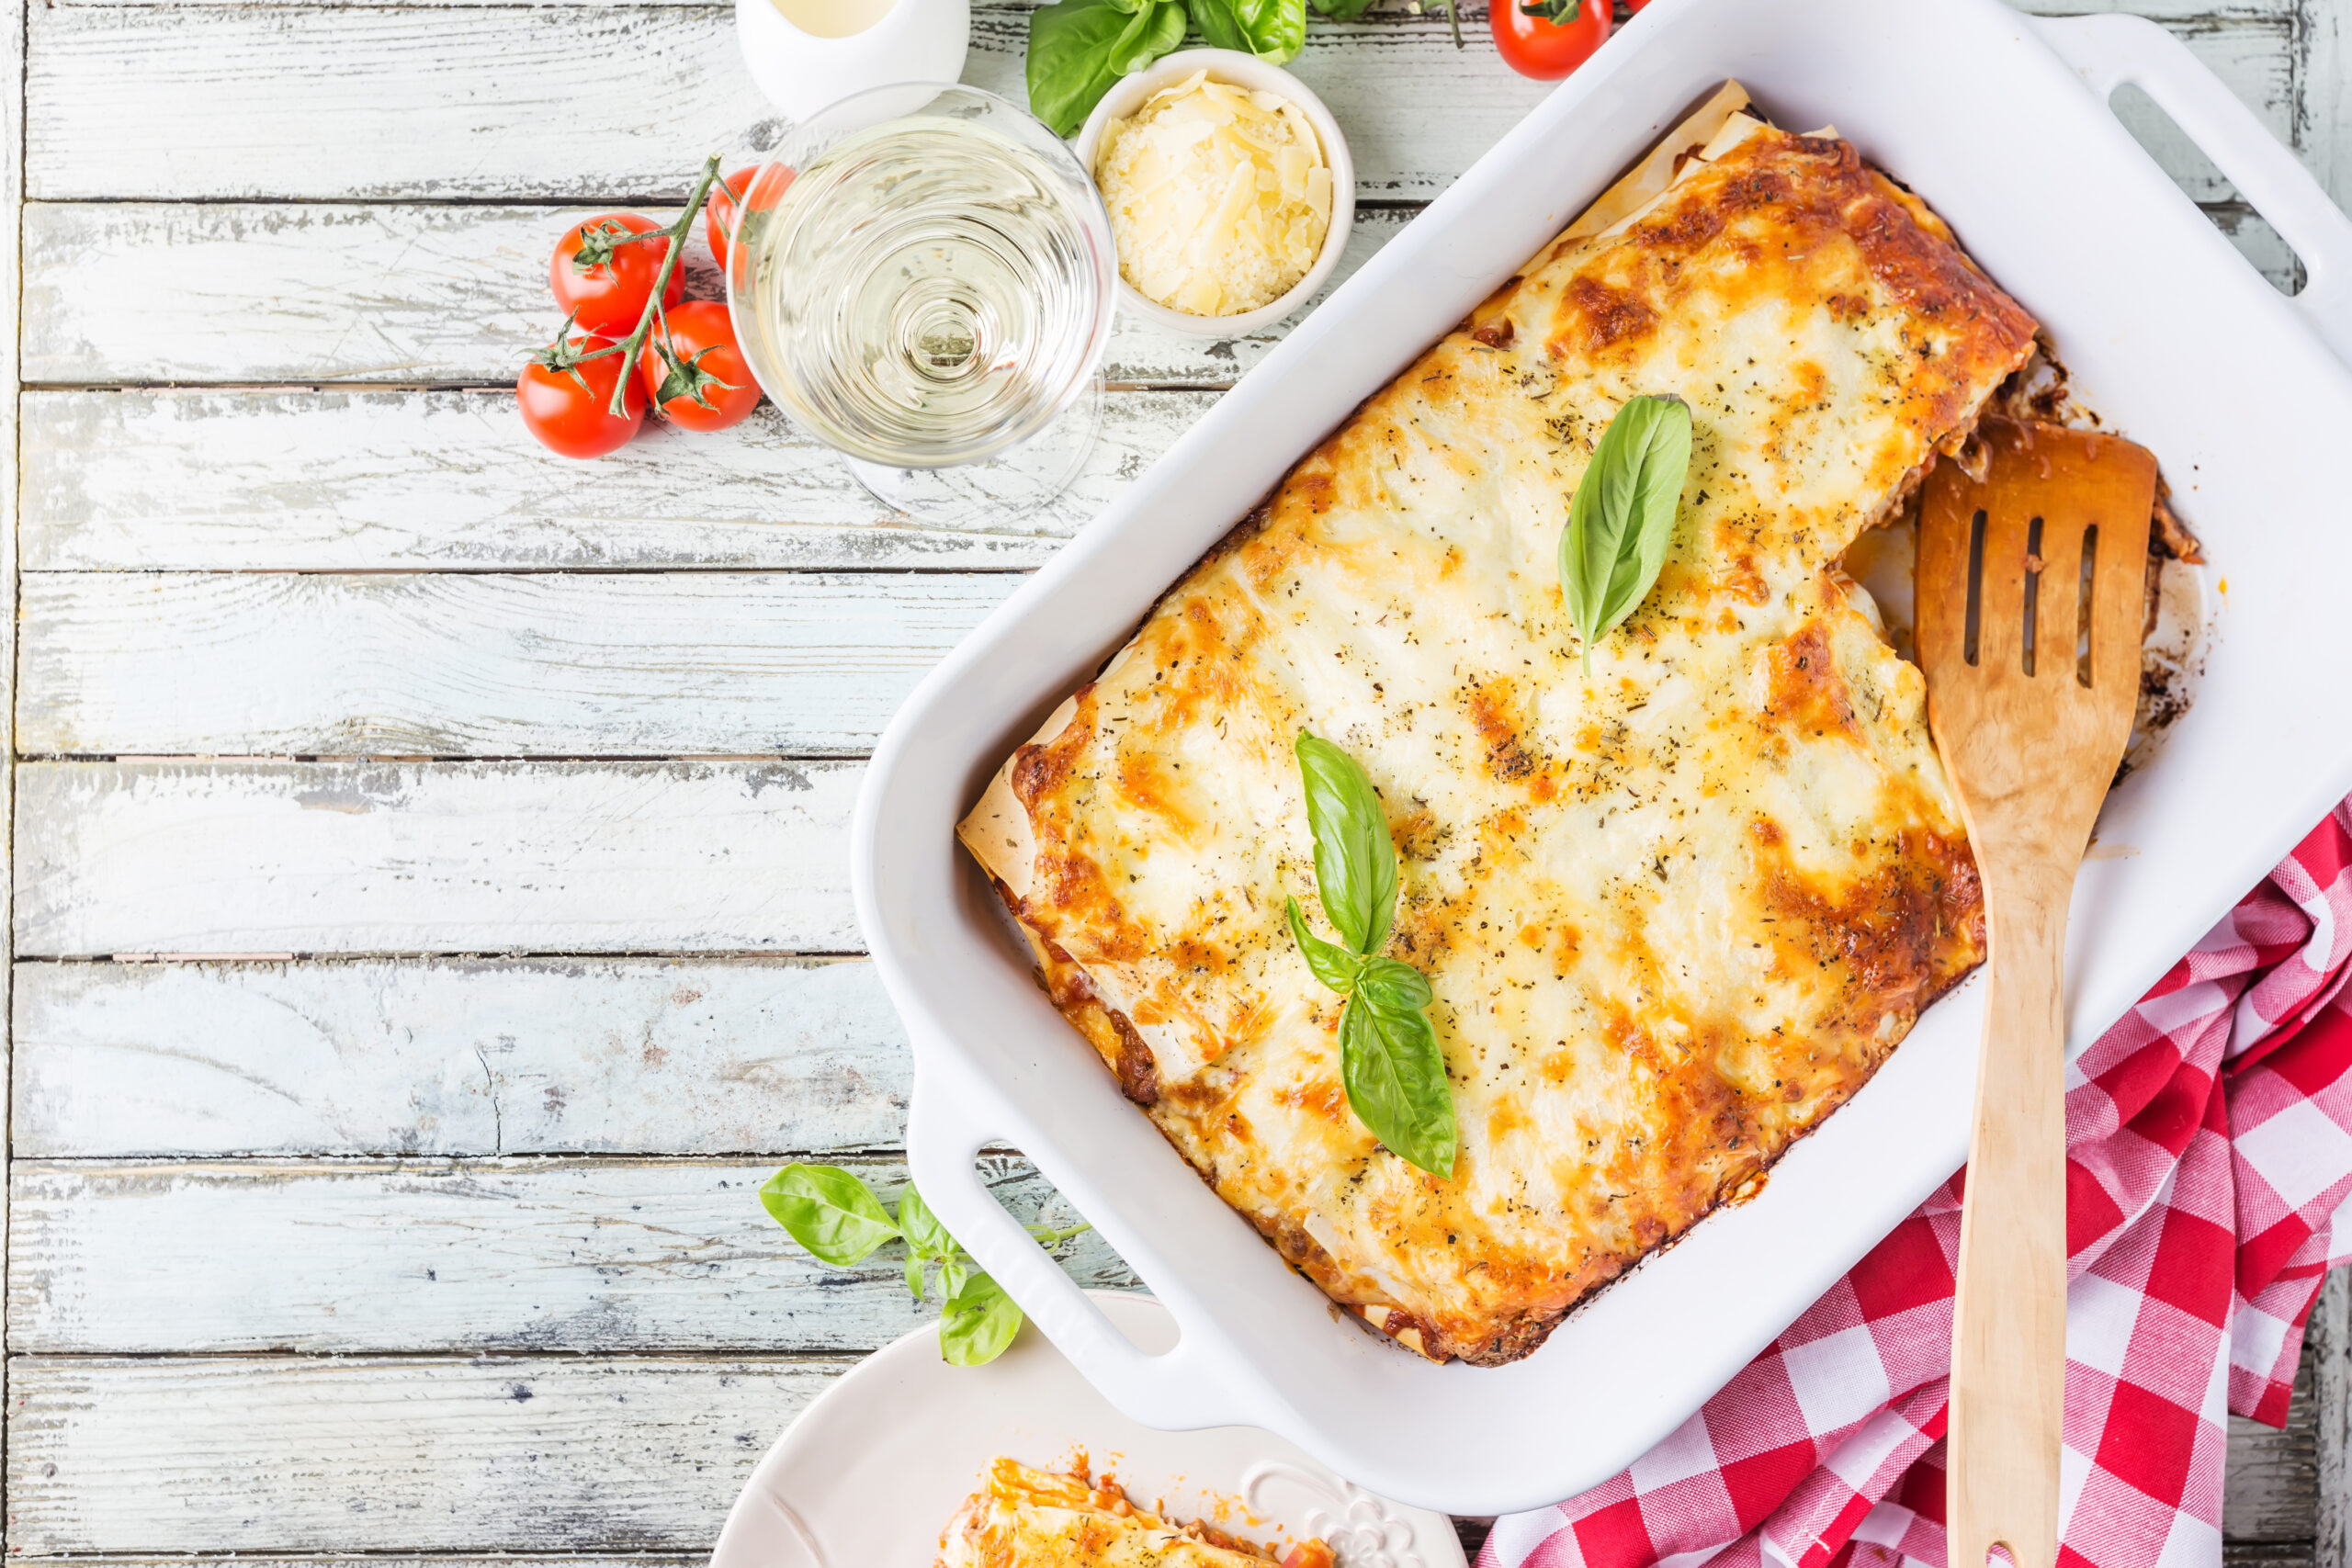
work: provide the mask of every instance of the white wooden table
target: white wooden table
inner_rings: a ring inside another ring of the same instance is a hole
[[[1085,480],[1051,515],[954,535],[893,524],[772,413],[718,438],[656,434],[596,465],[546,458],[521,432],[508,390],[523,353],[552,333],[544,256],[567,221],[613,205],[659,211],[711,149],[748,155],[779,134],[738,64],[729,9],[704,0],[196,4],[6,0],[5,281],[21,313],[6,343],[6,556],[15,759],[6,1305],[6,1551],[15,1558],[533,1554],[662,1564],[702,1553],[756,1454],[829,1378],[919,1318],[888,1269],[831,1275],[795,1258],[751,1191],[784,1155],[822,1153],[892,1176],[909,1075],[902,1036],[858,946],[843,843],[862,757],[912,681],[1262,354],[1270,337],[1205,347],[1122,326],[1105,439]],[[1391,10],[1352,26],[1315,21],[1298,69],[1346,123],[1363,184],[1349,265],[1360,264],[1538,97],[1483,41],[1457,55],[1438,19]],[[2145,0],[2352,206],[2352,0]],[[2286,1437],[2240,1435],[2228,1526],[2239,1559],[2343,1563],[2344,1332]],[[2293,260],[2197,156],[2159,137],[2168,164],[2266,272],[2289,278]],[[968,79],[1017,96],[1024,19],[1014,0],[979,0]],[[1001,1179],[1025,1203],[1046,1197],[1011,1155]],[[1080,1273],[1123,1280],[1114,1258],[1080,1247]]]

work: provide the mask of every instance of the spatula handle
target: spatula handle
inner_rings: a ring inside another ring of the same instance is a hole
[[[2059,1518],[2066,1290],[2064,1066],[2062,992],[2063,944],[2073,863],[2045,855],[1996,879],[1987,866],[1986,905],[1992,955],[1973,1132],[1959,1253],[1949,1433],[1947,1524],[1951,1568],[1982,1568],[1994,1544],[2006,1545],[2018,1568],[2054,1568]]]

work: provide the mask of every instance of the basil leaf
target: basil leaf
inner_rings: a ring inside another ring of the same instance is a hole
[[[915,1187],[910,1183],[902,1190],[898,1205],[897,1225],[911,1254],[927,1259],[944,1258],[956,1250],[957,1244],[929,1208]]]
[[[1212,47],[1243,51],[1280,66],[1298,55],[1306,35],[1306,0],[1188,0],[1187,6],[1193,24]]]
[[[1387,1013],[1418,1012],[1430,1005],[1434,996],[1427,979],[1412,966],[1386,957],[1366,960],[1357,978],[1356,990],[1371,1007]]]
[[[1671,539],[1692,446],[1690,410],[1679,398],[1636,396],[1623,405],[1610,422],[1573,498],[1559,546],[1559,568],[1564,595],[1581,641],[1584,673],[1590,675],[1592,647],[1638,607],[1657,581]]]
[[[763,1206],[804,1249],[824,1262],[840,1268],[854,1265],[901,1233],[879,1201],[858,1176],[838,1167],[796,1164],[783,1168],[759,1190]]]
[[[1137,72],[1182,43],[1187,24],[1183,0],[1140,0],[1127,10],[1112,0],[1059,0],[1030,12],[1026,80],[1031,110],[1057,134],[1066,138],[1078,130],[1099,100],[1121,76]]]
[[[1368,9],[1371,0],[1312,0],[1316,10],[1326,17],[1343,21],[1356,20]]]
[[[928,1260],[910,1247],[907,1251],[904,1263],[905,1280],[912,1298],[919,1303],[925,1297],[925,1271]]]
[[[1376,1006],[1361,991],[1347,1002],[1340,1027],[1343,1080],[1351,1109],[1361,1122],[1392,1152],[1419,1168],[1445,1179],[1452,1176],[1456,1149],[1456,1125],[1443,1056],[1429,1021],[1419,1011],[1392,1012]]]
[[[1287,899],[1287,917],[1292,932],[1316,978],[1326,987],[1345,995],[1353,989],[1363,961],[1344,947],[1322,940],[1307,927],[1299,902],[1294,897]]]
[[[943,1359],[955,1366],[982,1365],[995,1359],[1014,1340],[1023,1318],[1017,1305],[989,1275],[974,1272],[948,1299],[940,1325],[939,1337]]]
[[[1347,945],[1358,954],[1374,953],[1386,939],[1393,920],[1397,889],[1397,857],[1379,798],[1363,767],[1337,746],[1302,730],[1294,747],[1301,767],[1306,809],[1313,836],[1318,895],[1326,915]]]

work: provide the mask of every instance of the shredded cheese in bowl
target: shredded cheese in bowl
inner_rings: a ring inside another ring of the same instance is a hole
[[[1123,278],[1144,297],[1169,308],[1201,316],[1230,316],[1269,305],[1298,284],[1317,259],[1330,224],[1332,177],[1312,122],[1298,106],[1276,95],[1209,80],[1205,70],[1156,94],[1131,116],[1110,122],[1100,142],[1094,174],[1108,213]]]

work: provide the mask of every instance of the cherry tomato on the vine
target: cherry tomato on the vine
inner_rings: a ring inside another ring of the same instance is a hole
[[[636,330],[667,254],[669,240],[659,236],[665,227],[638,214],[605,214],[571,227],[558,243],[549,263],[549,283],[557,303],[583,331],[616,338],[625,337]],[[684,266],[673,269],[662,294],[665,308],[683,299],[685,282]]]
[[[723,275],[727,266],[729,251],[737,224],[740,206],[761,170],[755,165],[734,171],[712,186],[706,201],[705,213],[706,234],[711,252]]]
[[[1489,10],[1494,39],[1504,61],[1521,74],[1545,81],[1566,77],[1592,55],[1608,36],[1611,26],[1609,0],[1495,0]]]
[[[742,422],[757,405],[762,392],[741,354],[727,305],[715,301],[695,301],[664,310],[663,324],[658,324],[639,353],[639,372],[643,389],[663,417],[689,431],[718,431]]]
[[[527,430],[548,448],[566,457],[589,458],[604,456],[625,445],[642,426],[646,408],[643,389],[635,375],[626,375],[625,415],[616,416],[608,412],[616,384],[624,380],[628,356],[618,351],[590,359],[582,355],[617,345],[602,337],[571,335],[542,350],[522,372],[516,383],[517,404]]]

